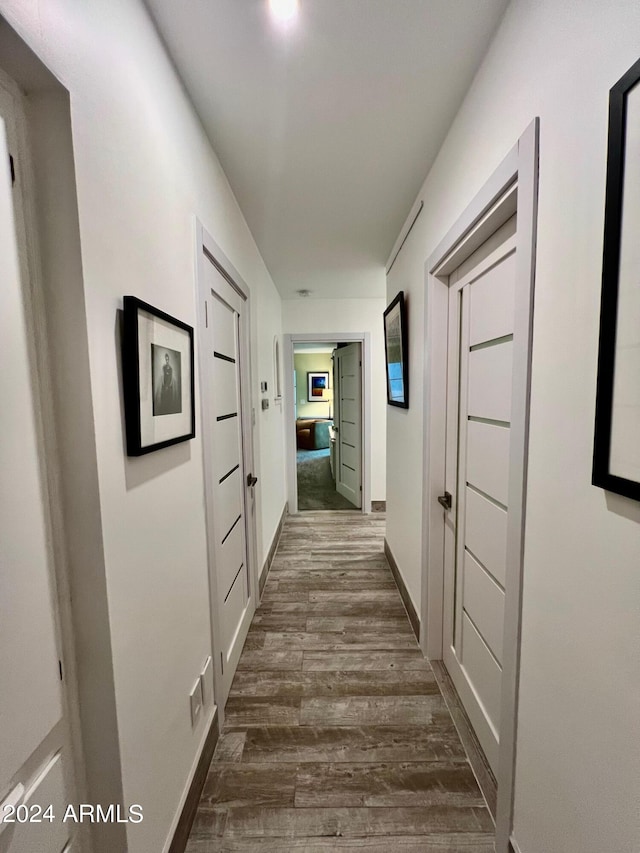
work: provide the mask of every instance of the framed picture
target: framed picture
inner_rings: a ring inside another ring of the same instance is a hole
[[[384,312],[384,324],[387,388],[387,399],[389,405],[409,409],[408,359],[406,309],[403,290],[401,290]]]
[[[195,433],[194,368],[194,341],[193,328],[133,296],[124,296],[123,377],[127,446],[128,456],[139,456],[193,438]]]
[[[640,60],[610,89],[608,147],[601,310],[593,470],[592,484],[640,501],[640,238]]]
[[[307,372],[308,392],[308,402],[322,402],[326,401],[326,392],[329,387],[329,372]]]

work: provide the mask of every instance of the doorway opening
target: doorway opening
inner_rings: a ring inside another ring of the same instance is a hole
[[[289,511],[293,514],[306,511],[371,511],[370,480],[370,338],[369,333],[323,333],[314,334],[284,335],[285,404],[287,413],[287,454]]]
[[[315,342],[294,344],[294,393],[296,444],[296,474],[299,511],[322,510],[352,510],[361,508],[362,500],[362,404],[362,360],[360,343]]]

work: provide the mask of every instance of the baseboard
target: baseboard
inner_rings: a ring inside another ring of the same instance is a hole
[[[284,507],[276,530],[262,571],[260,575],[259,584],[259,596],[261,598],[274,557],[277,549],[284,524],[288,511],[288,501]]]
[[[170,844],[167,853],[184,853],[203,789],[219,736],[219,725],[217,708],[208,732],[179,818]]]
[[[411,599],[395,559],[385,537],[384,547],[384,551],[399,591],[406,611],[413,630],[417,640],[420,641],[420,618]]]
[[[495,823],[497,804],[497,782],[462,704],[455,687],[442,660],[432,660],[431,663],[437,683],[448,708],[468,757],[470,764],[486,802],[490,813]]]
[[[382,513],[386,512],[386,500],[384,501],[371,501],[371,512],[376,513],[380,512]]]

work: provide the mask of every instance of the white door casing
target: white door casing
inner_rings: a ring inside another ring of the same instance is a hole
[[[14,823],[0,823],[0,849],[5,853],[28,853],[35,850],[59,853],[74,834],[73,825],[61,823],[66,803],[73,800],[72,760],[61,665],[62,657],[58,623],[55,559],[52,543],[52,518],[49,504],[47,467],[42,436],[40,389],[34,359],[33,328],[26,227],[20,179],[13,188],[8,153],[13,154],[17,171],[23,168],[17,143],[16,121],[11,95],[0,87],[0,298],[0,321],[6,365],[0,373],[0,395],[3,401],[2,418],[0,513],[0,732],[0,822],[13,816]],[[52,803],[55,820],[41,823],[18,823],[10,806],[19,806],[32,814]]]
[[[487,636],[503,656],[499,711],[493,714],[499,718],[500,736],[497,779],[496,852],[508,853],[513,823],[513,815],[524,549],[529,415],[537,213],[539,121],[536,117],[425,262],[425,331],[424,368],[425,382],[424,407],[423,564],[425,568],[421,605],[421,646],[429,659],[442,659],[446,636],[444,621],[445,581],[443,557],[445,542],[444,511],[437,500],[445,490],[448,335],[449,276],[516,213],[511,403],[509,435],[506,533],[504,627],[501,648],[499,638]],[[479,526],[485,523],[481,510],[493,509],[476,500],[469,534],[477,536]],[[498,538],[485,539],[485,545],[494,546],[484,557],[498,571],[500,549],[494,547]]]
[[[359,343],[353,343],[335,350],[333,356],[335,385],[334,394],[335,426],[337,434],[335,475],[336,491],[352,503],[355,508],[361,508],[362,504],[362,370],[361,347]]]
[[[199,257],[198,277],[200,332],[199,356],[206,494],[212,629],[214,656],[215,698],[222,720],[224,707],[257,602],[257,585],[255,551],[255,484],[251,480],[253,473],[252,417],[250,392],[249,295],[236,281],[241,281],[226,258],[203,229],[198,227],[198,249]]]

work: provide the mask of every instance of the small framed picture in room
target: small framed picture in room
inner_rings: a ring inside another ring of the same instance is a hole
[[[406,308],[404,296],[404,292],[400,291],[384,312],[384,327],[387,385],[387,399],[389,405],[409,409],[408,358]]]
[[[127,447],[128,456],[139,456],[195,437],[194,364],[194,335],[192,327],[133,296],[124,296],[123,359],[123,378]]]
[[[640,501],[640,251],[640,59],[609,91],[608,148],[598,372],[592,481],[595,486]]]
[[[324,402],[326,399],[326,393],[329,387],[329,372],[307,372],[308,390],[308,402]]]

